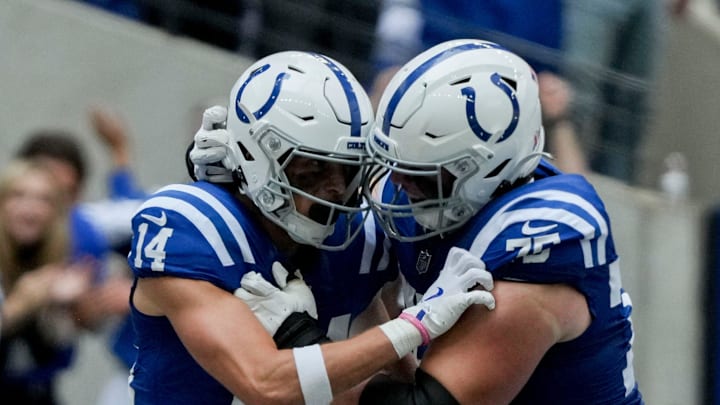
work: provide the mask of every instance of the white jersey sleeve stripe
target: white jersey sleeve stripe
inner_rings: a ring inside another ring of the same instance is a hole
[[[605,265],[607,261],[606,252],[606,240],[608,236],[609,230],[608,224],[596,207],[586,200],[575,194],[567,192],[555,190],[545,190],[528,194],[523,198],[543,198],[541,199],[560,201],[570,203],[575,205],[582,209],[592,217],[596,222],[600,230],[600,234],[597,241],[597,259],[599,265]]]
[[[164,188],[160,191],[177,191],[192,195],[200,199],[212,207],[221,217],[227,225],[240,249],[245,263],[254,264],[255,260],[246,235],[242,227],[238,221],[227,208],[224,204],[219,201],[211,194],[199,188],[180,184],[175,184]]]
[[[616,260],[609,265],[609,276],[610,298],[610,307],[614,307],[622,303],[622,299],[621,280],[620,271],[619,260]]]
[[[373,214],[368,214],[368,217],[363,225],[364,229],[364,243],[362,256],[359,273],[362,274],[366,274],[370,272],[373,257],[376,245],[375,222]]]
[[[194,206],[185,201],[176,198],[163,196],[156,196],[149,200],[141,206],[140,210],[147,208],[154,207],[160,208],[176,212],[184,217],[194,225],[200,232],[212,248],[223,266],[230,266],[235,264],[219,232],[210,219]]]
[[[597,224],[601,234],[597,236],[596,249],[598,265],[603,265],[607,263],[606,246],[606,242],[609,230],[608,224],[602,215],[594,206],[584,199],[575,194],[554,189],[539,191],[523,195],[510,201],[498,209],[493,216],[488,220],[488,224],[499,223],[504,222],[497,222],[500,217],[507,221],[504,217],[510,208],[522,200],[531,199],[541,199],[550,202],[559,202],[568,203],[576,206],[581,209],[591,217]],[[483,242],[483,238],[493,238],[494,234],[489,234],[486,232],[480,232],[473,243],[476,253],[485,250],[493,239]],[[581,242],[586,266],[591,267],[593,263],[590,244]],[[500,229],[495,229],[495,234],[510,225],[518,221],[513,220]],[[555,217],[548,217],[536,216],[538,217],[524,219],[526,220],[546,218],[555,220]],[[580,230],[588,238],[594,237],[594,227],[592,233],[586,233]],[[566,212],[571,213],[565,209],[557,208],[556,213]]]
[[[383,240],[383,254],[377,266],[378,270],[383,270],[387,269],[389,264],[390,258],[390,251],[392,243],[386,235]],[[378,181],[373,190],[373,198],[380,199],[380,196],[385,188],[387,182],[389,178],[389,173],[387,173]],[[374,214],[371,213],[369,217],[367,222],[370,222],[371,219],[374,225],[375,221]]]
[[[625,396],[627,397],[633,390],[635,388],[636,382],[634,374],[634,369],[631,365],[633,364],[634,358],[633,350],[631,349],[626,352],[626,364],[631,366],[625,366],[622,372],[624,385],[625,385]]]
[[[477,235],[471,246],[470,251],[478,257],[482,257],[498,234],[511,225],[539,218],[551,218],[555,221],[566,225],[580,232],[584,237],[581,241],[581,246],[583,254],[585,266],[588,268],[593,266],[593,260],[592,251],[589,240],[594,237],[595,231],[595,227],[579,216],[566,210],[558,208],[532,208],[528,209],[524,209],[500,212],[494,216],[488,225],[497,224],[500,226],[485,226]]]

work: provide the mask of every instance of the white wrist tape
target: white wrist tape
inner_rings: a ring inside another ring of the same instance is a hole
[[[423,343],[423,338],[419,330],[411,323],[403,319],[398,318],[387,322],[379,326],[380,328],[385,334],[392,344],[399,358],[401,358],[412,351]]]
[[[319,344],[293,349],[294,360],[305,404],[308,405],[327,405],[332,401],[333,397],[332,391],[328,375],[325,367],[323,355]]]

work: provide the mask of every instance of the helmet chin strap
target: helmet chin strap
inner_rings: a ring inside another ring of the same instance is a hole
[[[441,209],[433,212],[413,213],[416,222],[424,228],[435,231],[439,228],[442,221],[442,213]]]
[[[538,156],[545,157],[551,160],[555,159],[553,155],[547,152],[543,151],[537,151],[539,152],[534,152],[527,155],[523,158],[519,160],[518,165],[519,166],[524,164],[529,160],[533,158]]]
[[[296,212],[291,212],[287,217],[286,223],[288,234],[295,242],[302,244],[306,244],[314,246],[319,246],[327,237],[333,233],[334,229],[334,225],[325,226],[315,221]]]
[[[251,126],[258,120],[255,116],[242,102],[236,101],[237,106],[249,120]]]
[[[530,153],[518,161],[516,168],[522,168],[526,163],[532,159],[539,157],[545,157],[550,159],[554,159],[552,155],[546,152],[542,151],[539,151]],[[522,177],[530,175],[535,168],[535,167],[528,173],[524,173]]]
[[[432,211],[424,212],[413,212],[413,214],[415,221],[426,229],[436,231],[442,228],[447,228],[465,221],[475,212],[469,204],[465,203],[461,203],[461,204]]]

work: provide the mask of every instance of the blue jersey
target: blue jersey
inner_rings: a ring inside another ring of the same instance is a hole
[[[305,273],[305,279],[312,289],[316,301],[320,326],[327,332],[327,336],[333,340],[347,339],[352,320],[363,311],[384,284],[398,277],[397,259],[391,251],[391,243],[371,214],[363,225],[365,227],[358,237],[344,251],[320,251],[320,263],[315,270]],[[336,227],[344,225],[339,222]]]
[[[111,250],[107,240],[90,218],[80,207],[80,205],[74,205],[70,211],[69,216],[69,221],[71,240],[71,255],[73,261],[92,260],[94,281],[102,283],[107,275],[106,261]]]
[[[546,354],[513,404],[563,403],[596,404],[642,404],[642,399],[634,378],[631,346],[633,335],[630,317],[631,307],[630,298],[621,287],[619,261],[615,251],[608,217],[603,204],[593,187],[582,176],[560,174],[544,162],[535,172],[535,180],[494,199],[484,207],[463,227],[449,235],[413,243],[396,243],[401,270],[408,283],[420,294],[429,287],[442,267],[449,249],[454,246],[465,248],[482,259],[495,279],[534,283],[564,283],[572,286],[585,296],[592,318],[589,328],[579,337],[571,341],[554,345]],[[390,184],[386,184],[385,195],[389,195]]]
[[[292,265],[275,246],[253,217],[231,192],[219,186],[204,182],[198,182],[191,185],[172,185],[159,190],[142,205],[132,220],[133,239],[128,261],[137,278],[168,276],[207,281],[231,293],[239,287],[242,276],[249,271],[256,271],[272,282],[271,267],[273,262],[280,261],[291,271]],[[137,359],[133,367],[130,384],[134,392],[135,404],[231,404],[233,395],[200,367],[183,345],[166,317],[146,316],[132,306],[132,317],[136,333]],[[383,266],[383,257],[387,257],[387,246],[373,223],[366,223],[364,230],[348,249],[342,252],[308,252],[312,257],[303,273],[315,296],[321,324],[327,328],[336,320],[351,319],[363,311],[385,281],[398,275],[392,266]],[[345,289],[345,294],[338,292],[340,288]]]

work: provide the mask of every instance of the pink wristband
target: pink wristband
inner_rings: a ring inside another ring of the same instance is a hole
[[[429,344],[431,340],[430,336],[427,330],[423,324],[419,320],[413,316],[404,312],[403,312],[397,317],[399,318],[408,321],[418,329],[421,335],[422,339],[422,344],[425,345]]]

